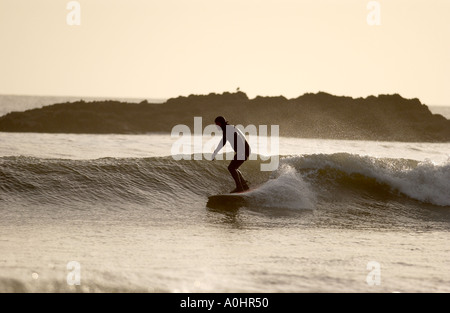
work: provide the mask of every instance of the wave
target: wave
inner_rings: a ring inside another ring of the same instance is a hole
[[[3,203],[22,202],[45,204],[52,203],[60,205],[79,202],[88,204],[101,202],[112,203],[119,206],[124,203],[133,203],[152,208],[178,207],[192,204],[205,203],[208,196],[226,192],[233,188],[233,182],[227,170],[227,161],[175,161],[170,157],[148,158],[108,158],[93,160],[77,160],[43,159],[27,157],[1,157],[0,162],[0,197]],[[279,170],[271,172],[260,172],[260,161],[248,161],[242,167],[243,175],[255,186],[260,186],[251,196],[252,204],[264,207],[302,208],[313,209],[321,201],[331,202],[345,194],[352,195],[347,201],[358,201],[364,198],[400,199],[405,198],[423,203],[439,206],[450,206],[450,162],[438,165],[432,163],[403,159],[387,159],[341,153],[293,156],[281,157]]]
[[[325,154],[288,157],[284,159],[285,164],[289,164],[306,175],[320,177],[321,182],[332,180],[335,183],[340,183],[342,187],[362,187],[366,192],[379,193],[388,192],[392,194],[399,193],[416,200],[440,206],[450,206],[450,158],[446,163],[437,165],[429,161],[420,162],[416,160],[380,158],[340,153],[339,154],[323,155]]]

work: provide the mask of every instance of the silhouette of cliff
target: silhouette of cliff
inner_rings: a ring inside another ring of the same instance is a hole
[[[397,94],[391,95],[370,96],[366,98],[356,98],[337,96],[322,92],[314,94],[308,93],[293,99],[282,97],[257,97],[250,100],[244,92],[230,93],[226,92],[222,94],[194,95],[169,99],[164,103],[129,103],[114,101],[86,102],[82,101],[56,104],[23,112],[12,112],[0,118],[0,131],[7,132],[89,133],[108,133],[133,134],[155,132],[171,132],[173,126],[181,123],[193,128],[194,116],[203,116],[203,127],[213,123],[215,116],[223,115],[233,124],[280,125],[280,135],[294,137],[340,139],[398,141],[450,142],[450,121],[440,115],[432,114],[428,108],[417,99],[406,99]]]

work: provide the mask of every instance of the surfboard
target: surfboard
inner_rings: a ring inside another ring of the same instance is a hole
[[[233,193],[229,193],[214,195],[208,197],[207,207],[214,208],[236,208],[240,207],[245,206],[247,202],[246,195],[248,195],[258,187],[254,187],[249,189],[245,191]]]
[[[206,206],[210,208],[221,209],[236,209],[240,207],[245,206],[246,202],[245,198],[242,197],[242,195],[237,195],[233,193],[234,194],[222,194],[210,196],[208,197],[208,201],[206,205]]]

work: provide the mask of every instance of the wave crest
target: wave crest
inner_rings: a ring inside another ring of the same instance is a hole
[[[232,188],[234,184],[227,170],[228,161],[176,161],[169,157],[135,159],[131,158],[116,159],[112,158],[93,160],[74,160],[44,159],[24,157],[2,157],[0,161],[0,198],[7,201],[23,200],[42,203],[105,202],[144,204],[148,207],[163,207],[168,203],[180,205],[204,201],[208,196],[226,192]],[[260,171],[260,163],[256,161],[246,161],[242,167],[243,174],[254,186],[261,185],[255,194],[262,206],[282,206],[290,208],[313,208],[317,200],[327,196],[320,191],[331,185],[337,192],[351,190],[361,198],[363,194],[386,195],[396,197],[400,194],[422,202],[440,206],[450,206],[450,160],[444,164],[436,165],[429,161],[423,162],[404,159],[387,159],[341,153],[281,157],[279,170],[271,173]]]
[[[375,191],[385,191],[389,188],[391,192],[398,192],[413,199],[423,202],[441,206],[450,206],[450,158],[446,163],[437,165],[429,161],[422,162],[405,159],[395,159],[379,158],[342,153],[327,155],[322,154],[314,155],[287,157],[283,159],[283,163],[290,164],[299,171],[311,175],[311,171],[315,172],[317,179],[322,174],[320,183],[324,183],[328,180],[338,181],[338,175],[341,179],[342,187],[347,187],[351,184],[356,184],[360,186],[366,186],[367,189]]]

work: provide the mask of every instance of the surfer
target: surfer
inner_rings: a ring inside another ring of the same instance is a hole
[[[248,158],[250,154],[251,150],[249,145],[245,138],[244,134],[238,129],[234,126],[229,124],[223,116],[218,116],[215,120],[215,124],[221,129],[223,133],[223,137],[212,155],[212,160],[214,160],[217,154],[225,145],[227,140],[235,151],[235,155],[233,159],[229,164],[228,169],[236,184],[236,188],[230,193],[241,192],[249,189],[247,182],[243,177],[241,172],[238,169]]]

